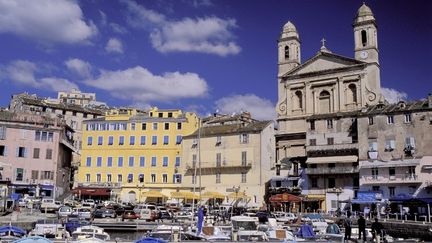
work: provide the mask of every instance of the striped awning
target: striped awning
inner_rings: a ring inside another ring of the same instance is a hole
[[[225,195],[222,194],[218,192],[208,191],[206,191],[206,192],[202,194],[202,198],[208,198],[221,199],[225,199]]]
[[[192,192],[184,191],[180,191],[178,192],[171,192],[171,198],[186,199],[200,199],[198,198],[200,197]]]
[[[153,190],[149,190],[151,191],[142,192],[142,196],[144,197],[161,198],[166,198],[168,197],[159,191]]]
[[[347,156],[338,156],[320,157],[309,157],[306,162],[308,164],[319,164],[338,163],[349,163],[358,162],[358,157],[354,155],[351,155]]]

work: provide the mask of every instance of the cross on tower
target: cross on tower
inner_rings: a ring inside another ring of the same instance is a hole
[[[326,42],[325,38],[322,38],[321,43],[322,43],[322,47],[325,47],[325,42]]]

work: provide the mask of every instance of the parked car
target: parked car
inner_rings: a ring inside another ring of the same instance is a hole
[[[122,216],[122,221],[127,220],[132,220],[139,219],[140,217],[140,215],[131,210],[128,210],[124,212]]]
[[[28,200],[23,198],[22,198],[18,200],[18,206],[21,207],[26,207],[28,202]]]
[[[74,208],[72,214],[71,213],[70,217],[76,217],[82,219],[91,219],[91,210],[87,208]]]
[[[66,217],[70,216],[72,214],[73,210],[71,207],[67,206],[63,206],[58,209],[58,216],[59,218]]]
[[[80,207],[82,205],[78,202],[73,200],[64,200],[64,205],[67,206],[74,208],[76,207]]]
[[[92,199],[86,199],[83,204],[86,203],[89,205],[91,205],[89,206],[93,208],[95,205],[95,201]]]
[[[100,209],[97,210],[93,212],[93,218],[116,218],[116,213],[113,209],[109,209],[104,208]]]
[[[53,211],[57,211],[61,206],[61,202],[57,201],[53,200],[55,199],[43,198],[41,202],[41,210],[44,211],[52,212]]]
[[[298,218],[292,213],[287,213],[283,212],[279,214],[275,214],[276,220],[278,222],[292,222],[296,220]]]

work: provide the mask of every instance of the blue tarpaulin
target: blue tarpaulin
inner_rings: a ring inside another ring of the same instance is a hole
[[[313,230],[313,228],[312,226],[307,224],[302,224],[304,225],[301,225],[297,235],[302,238],[306,239],[307,238],[315,238],[316,236]]]
[[[198,210],[198,220],[197,225],[198,223],[197,228],[197,234],[198,236],[201,232],[203,224],[204,218],[204,214],[203,209],[201,206]]]
[[[8,232],[12,232],[13,234],[24,235],[27,233],[26,231],[18,227],[14,226],[13,226],[7,225],[9,226],[4,226],[0,227],[0,234],[7,234]]]
[[[358,204],[366,204],[379,203],[379,202],[376,197],[377,196],[377,192],[364,191],[362,192],[358,192],[357,197],[356,199],[351,200],[351,203]]]
[[[146,237],[144,238],[143,238],[135,242],[136,243],[167,243],[169,242],[162,239],[150,237]]]

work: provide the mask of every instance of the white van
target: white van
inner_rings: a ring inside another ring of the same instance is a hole
[[[158,213],[156,211],[149,209],[142,209],[135,211],[135,208],[134,210],[135,212],[140,215],[140,219],[148,221],[155,221],[158,217]]]
[[[158,210],[156,206],[155,205],[147,204],[138,204],[140,205],[136,205],[133,211],[136,213],[140,213],[140,211],[144,209],[148,209],[154,211],[157,215],[158,211]]]

